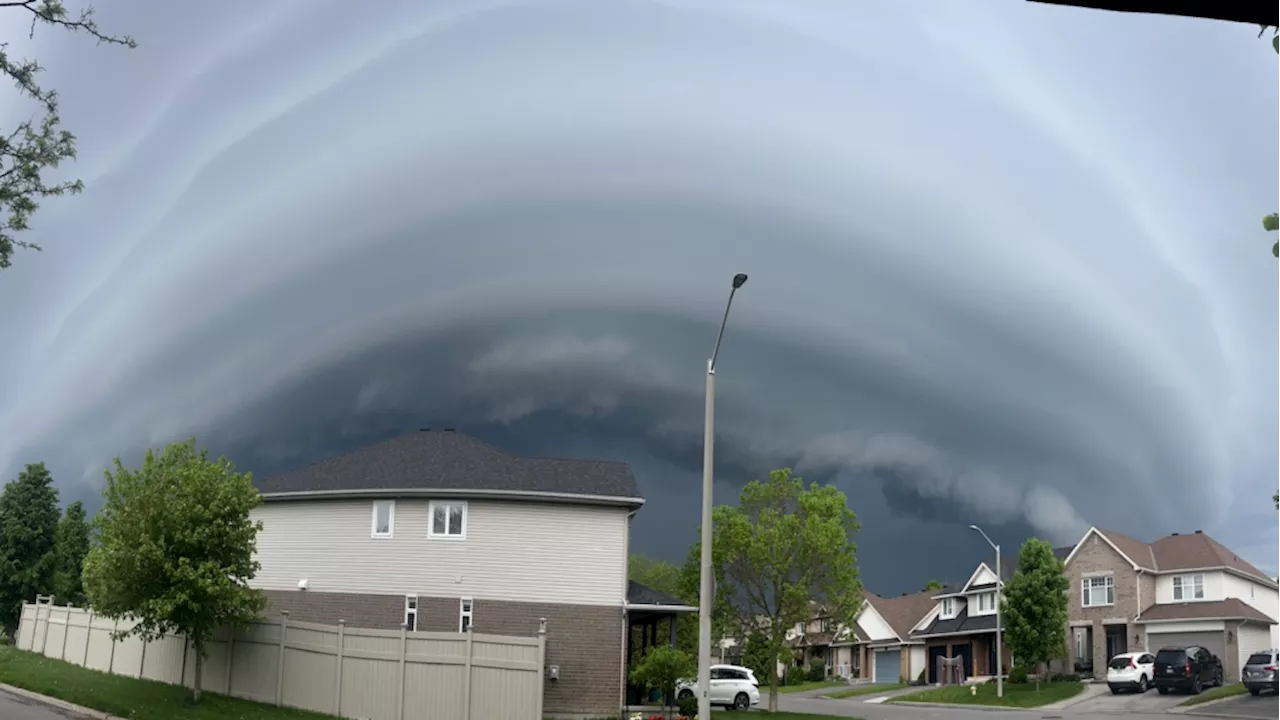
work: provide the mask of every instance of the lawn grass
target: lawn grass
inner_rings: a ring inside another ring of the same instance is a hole
[[[806,682],[794,685],[781,686],[777,689],[780,694],[785,694],[832,687],[841,687],[848,686],[848,682],[844,680],[828,680],[826,681],[818,681]],[[762,685],[761,690],[762,694],[767,694],[767,688]]]
[[[1248,691],[1242,683],[1234,683],[1204,691],[1200,694],[1189,698],[1180,704],[1180,706],[1192,706],[1227,697],[1243,694]]]
[[[892,703],[922,702],[1031,708],[1046,705],[1070,698],[1083,692],[1084,686],[1081,682],[1051,682],[1041,683],[1038,692],[1035,683],[1005,683],[1004,688],[1004,698],[996,697],[996,684],[992,683],[935,688],[888,699]],[[976,694],[972,693],[971,687],[976,687]]]
[[[896,690],[908,687],[908,684],[884,684],[880,685],[868,684],[862,684],[842,690],[826,694],[825,697],[836,699],[841,699]]]
[[[199,705],[190,703],[190,689],[180,686],[103,673],[7,646],[0,646],[0,682],[132,720],[333,720],[333,716],[274,706],[204,692]]]
[[[775,720],[831,720],[831,715],[811,715],[806,712],[770,712],[766,710],[754,710],[742,712],[730,710],[724,710],[717,712],[712,711],[712,720],[760,720],[760,717],[771,717]],[[858,720],[858,717],[845,717],[841,720]]]

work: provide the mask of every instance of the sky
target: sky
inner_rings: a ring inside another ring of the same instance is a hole
[[[1277,572],[1277,266],[1259,220],[1277,205],[1277,56],[1251,25],[1051,7],[1019,0],[878,2],[721,0],[381,0],[373,11],[335,0],[100,5],[101,29],[136,36],[136,51],[43,27],[28,39],[26,17],[0,11],[0,31],[13,55],[39,58],[80,154],[50,177],[84,179],[83,195],[46,201],[25,237],[45,250],[19,253],[0,281],[0,479],[45,461],[64,499],[98,507],[104,466],[187,436],[263,476],[420,427],[457,428],[516,453],[627,460],[647,501],[633,524],[633,550],[678,561],[694,538],[699,509],[704,371],[734,273],[751,276],[736,296],[717,366],[716,502],[733,502],[743,485],[779,466],[842,488],[859,519],[859,562],[866,587],[883,595],[917,590],[929,579],[963,580],[990,551],[968,524],[978,523],[1012,555],[1027,536],[1070,545],[1092,524],[1144,539],[1202,529],[1271,574]],[[33,112],[9,91],[0,104],[0,128]]]

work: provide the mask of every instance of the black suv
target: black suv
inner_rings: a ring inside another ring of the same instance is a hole
[[[1161,695],[1175,689],[1198,695],[1205,686],[1221,686],[1223,682],[1223,669],[1220,659],[1205,648],[1197,646],[1163,647],[1156,653],[1153,672],[1153,683]]]

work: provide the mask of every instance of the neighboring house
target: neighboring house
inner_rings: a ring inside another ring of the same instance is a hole
[[[517,457],[464,434],[447,430],[414,432],[257,482],[264,501],[252,514],[263,526],[257,540],[258,573],[252,585],[267,592],[270,614],[288,611],[291,619],[372,628],[454,632],[469,631],[521,636],[535,636],[541,619],[546,619],[546,665],[558,668],[558,679],[544,679],[544,709],[549,713],[615,715],[624,702],[624,640],[634,621],[653,627],[654,640],[662,631],[653,618],[693,609],[627,581],[630,519],[643,503],[630,470],[624,463]]]
[[[826,607],[816,602],[811,601],[809,607],[809,619],[796,624],[787,630],[784,636],[788,647],[793,650],[793,666],[808,669],[815,660],[824,663],[827,674],[834,674],[831,646],[839,628]]]
[[[1221,658],[1228,681],[1239,676],[1243,661],[1250,653],[1276,646],[1280,595],[1275,581],[1200,530],[1190,534],[1173,534],[1148,543],[1115,532],[1091,527],[1066,557],[1065,570],[1069,579],[1069,648],[1076,670],[1105,678],[1107,662],[1116,654],[1139,650],[1156,651],[1162,646],[1195,644],[1207,648]]]
[[[934,606],[932,590],[898,597],[883,597],[867,592],[855,620],[854,634],[845,633],[836,644],[837,661],[849,665],[852,677],[875,683],[893,683],[916,680],[924,669],[926,655],[924,643],[911,637],[911,630]]]
[[[962,658],[965,677],[979,679],[996,675],[996,632],[997,626],[996,591],[1015,571],[1014,563],[1005,563],[1000,570],[1005,579],[1000,579],[987,563],[981,563],[965,583],[946,587],[930,594],[934,606],[910,629],[911,640],[925,643],[925,658],[926,680],[931,683],[937,682],[937,657]],[[1006,643],[1002,651],[1005,674],[1012,665],[1011,653]]]

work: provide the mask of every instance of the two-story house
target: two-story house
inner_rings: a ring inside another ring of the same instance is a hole
[[[987,564],[982,562],[964,584],[945,587],[931,595],[935,606],[912,627],[910,638],[925,643],[926,677],[928,682],[935,683],[938,657],[962,658],[964,677],[978,679],[995,676],[996,670],[996,635],[997,627],[996,590],[1012,575],[1015,568],[1008,564],[1001,568],[1002,579]],[[1003,665],[1006,675],[1012,664],[1012,656],[1006,644],[1002,649]]]
[[[1112,531],[1091,527],[1067,556],[1063,567],[1070,581],[1068,615],[1070,652],[1076,670],[1103,679],[1109,659],[1119,653],[1178,645],[1200,645],[1221,657],[1226,678],[1238,678],[1244,660],[1252,652],[1276,646],[1280,598],[1276,582],[1214,539],[1198,530],[1189,534],[1176,533],[1148,543]]]
[[[925,644],[911,636],[911,630],[934,605],[933,592],[923,592],[892,597],[883,597],[867,592],[856,616],[853,633],[842,639],[838,646],[847,645],[847,661],[850,666],[850,676],[875,683],[894,683],[916,680],[925,667]],[[838,657],[845,660],[844,649]]]
[[[532,637],[546,618],[547,664],[557,666],[558,678],[544,680],[544,709],[549,713],[615,715],[624,704],[625,652],[629,616],[640,612],[651,627],[654,613],[686,612],[693,609],[647,598],[643,589],[627,582],[630,519],[643,503],[629,467],[624,463],[517,457],[460,432],[417,431],[257,482],[264,502],[252,513],[262,524],[255,556],[262,566],[252,584],[267,593],[271,615],[287,610],[294,620],[372,628],[489,633]]]

